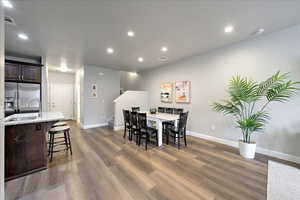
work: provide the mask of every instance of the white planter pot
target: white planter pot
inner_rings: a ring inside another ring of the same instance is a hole
[[[248,143],[244,143],[241,139],[239,142],[240,155],[246,158],[250,159],[254,159],[255,155],[256,147],[256,143],[254,142]]]

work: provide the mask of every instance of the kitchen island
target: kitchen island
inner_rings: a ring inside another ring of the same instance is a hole
[[[58,112],[44,112],[40,113],[15,114],[5,118],[4,120],[5,130],[5,179],[6,181],[39,171],[47,168],[47,134],[46,134],[53,124],[60,120],[64,119],[63,114]]]

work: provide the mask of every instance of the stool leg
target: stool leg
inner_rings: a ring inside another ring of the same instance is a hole
[[[72,156],[72,152],[71,141],[69,131],[69,129],[67,132],[69,143],[70,151]]]
[[[53,133],[51,136],[51,144],[50,157],[50,162],[51,162],[53,158],[53,154],[54,142],[54,137],[55,137]]]
[[[65,130],[64,133],[64,137],[66,149],[67,153],[69,149],[68,141],[67,137],[68,139],[67,134],[67,130]]]
[[[49,134],[48,139],[48,157],[50,154],[51,146],[51,142],[52,134]]]

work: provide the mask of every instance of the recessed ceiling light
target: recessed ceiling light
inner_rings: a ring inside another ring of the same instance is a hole
[[[107,48],[107,53],[111,54],[114,53],[114,49],[112,48]]]
[[[164,52],[168,51],[168,48],[165,46],[164,45],[161,49],[162,52]]]
[[[128,31],[127,34],[129,37],[134,37],[135,35],[136,34],[132,31]]]
[[[13,6],[11,2],[7,0],[2,0],[2,3],[4,7],[9,8],[13,8]]]
[[[234,27],[230,25],[228,27],[227,25],[224,29],[224,32],[227,33],[232,33],[234,31]]]
[[[143,62],[144,61],[143,57],[139,57],[138,60],[139,62]]]
[[[28,40],[28,36],[27,35],[23,33],[19,33],[18,36],[20,39],[24,40]]]

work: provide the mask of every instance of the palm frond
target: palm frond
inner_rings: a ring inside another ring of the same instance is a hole
[[[281,74],[280,71],[277,71],[277,72],[265,81],[261,82],[258,87],[257,92],[258,95],[263,96],[267,94],[268,89],[279,84],[283,83],[288,77],[289,73],[285,73]]]
[[[257,94],[258,83],[250,79],[244,78],[239,77],[241,76],[237,76],[232,78],[229,84],[229,89],[228,91],[231,97],[231,101],[234,102],[241,104],[241,102],[245,102],[249,103],[257,100],[261,97]]]
[[[294,86],[299,85],[299,82],[295,82],[289,81],[288,82],[280,83],[268,89],[267,92],[266,96],[269,102],[270,101],[286,102],[290,100],[290,98],[294,96],[299,89],[300,88],[298,88]]]

